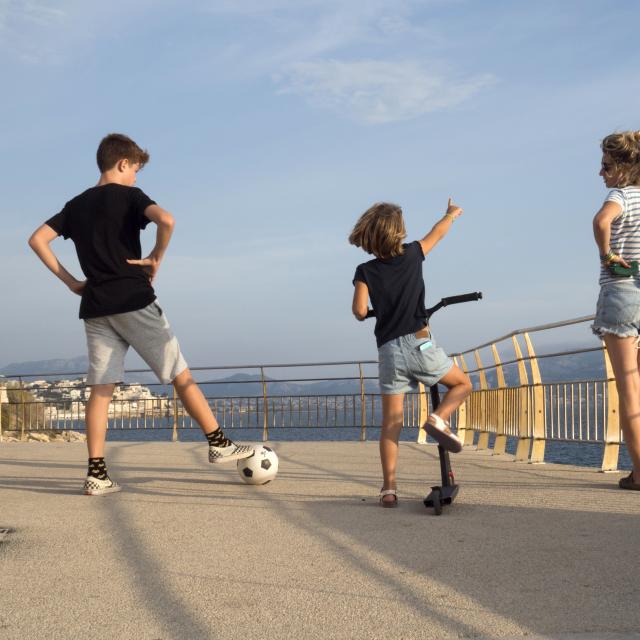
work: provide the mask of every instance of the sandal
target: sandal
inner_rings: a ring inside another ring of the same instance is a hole
[[[635,483],[633,479],[633,470],[628,476],[624,477],[619,480],[619,487],[622,489],[640,491],[640,483]]]
[[[393,489],[381,489],[380,494],[379,501],[381,506],[387,508],[393,508],[397,507],[398,503],[397,490]],[[383,497],[390,495],[395,498],[392,500],[385,501]]]
[[[439,416],[432,412],[428,417],[424,425],[424,428],[428,435],[435,439],[437,443],[445,449],[453,453],[458,453],[462,451],[463,445],[459,437],[451,431],[448,424]]]

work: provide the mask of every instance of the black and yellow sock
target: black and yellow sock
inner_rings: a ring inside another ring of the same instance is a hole
[[[103,457],[98,457],[96,458],[89,458],[88,463],[88,476],[93,477],[97,479],[104,480],[108,479],[108,475],[106,465]]]
[[[224,433],[220,427],[218,429],[209,433],[205,434],[209,444],[209,446],[220,447],[224,447],[229,446],[233,443],[225,437]]]

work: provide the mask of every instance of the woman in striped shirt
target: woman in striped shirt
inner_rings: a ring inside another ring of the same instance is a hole
[[[640,275],[620,276],[613,273],[611,267],[617,264],[628,268],[633,261],[640,261],[640,130],[608,135],[602,142],[602,165],[600,173],[610,191],[603,205],[593,219],[594,235],[601,259],[600,283],[601,287],[593,330],[604,341],[610,357],[618,390],[620,423],[633,465],[632,474],[621,479],[619,484],[622,489],[640,490],[640,350]]]

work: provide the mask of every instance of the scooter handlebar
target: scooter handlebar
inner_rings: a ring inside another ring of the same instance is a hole
[[[464,294],[442,298],[439,303],[429,309],[426,310],[426,317],[428,318],[436,311],[445,306],[461,303],[480,300],[483,296],[482,292],[474,292],[472,293]],[[365,318],[369,318],[376,317],[375,310],[369,309]]]
[[[476,301],[483,298],[482,292],[476,292],[472,293],[464,294],[443,298],[441,301],[444,307],[448,305],[473,301]]]

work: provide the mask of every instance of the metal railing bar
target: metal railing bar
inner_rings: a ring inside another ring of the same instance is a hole
[[[492,340],[464,351],[450,354],[453,357],[467,354],[479,349],[486,347],[511,338],[524,333],[532,333],[560,327],[569,326],[593,320],[596,315],[591,315],[574,319],[541,325],[515,330],[504,336]]]
[[[332,361],[300,363],[283,363],[248,365],[230,365],[208,366],[197,366],[189,367],[191,371],[258,369],[263,368],[287,368],[308,367],[331,366],[341,366],[363,364],[378,364],[378,360],[355,360],[353,361]],[[79,371],[75,372],[50,372],[28,373],[14,373],[4,376],[5,378],[60,376],[69,376],[73,375],[77,376],[86,375],[88,371]],[[154,371],[148,369],[125,369],[125,373],[151,373]]]

